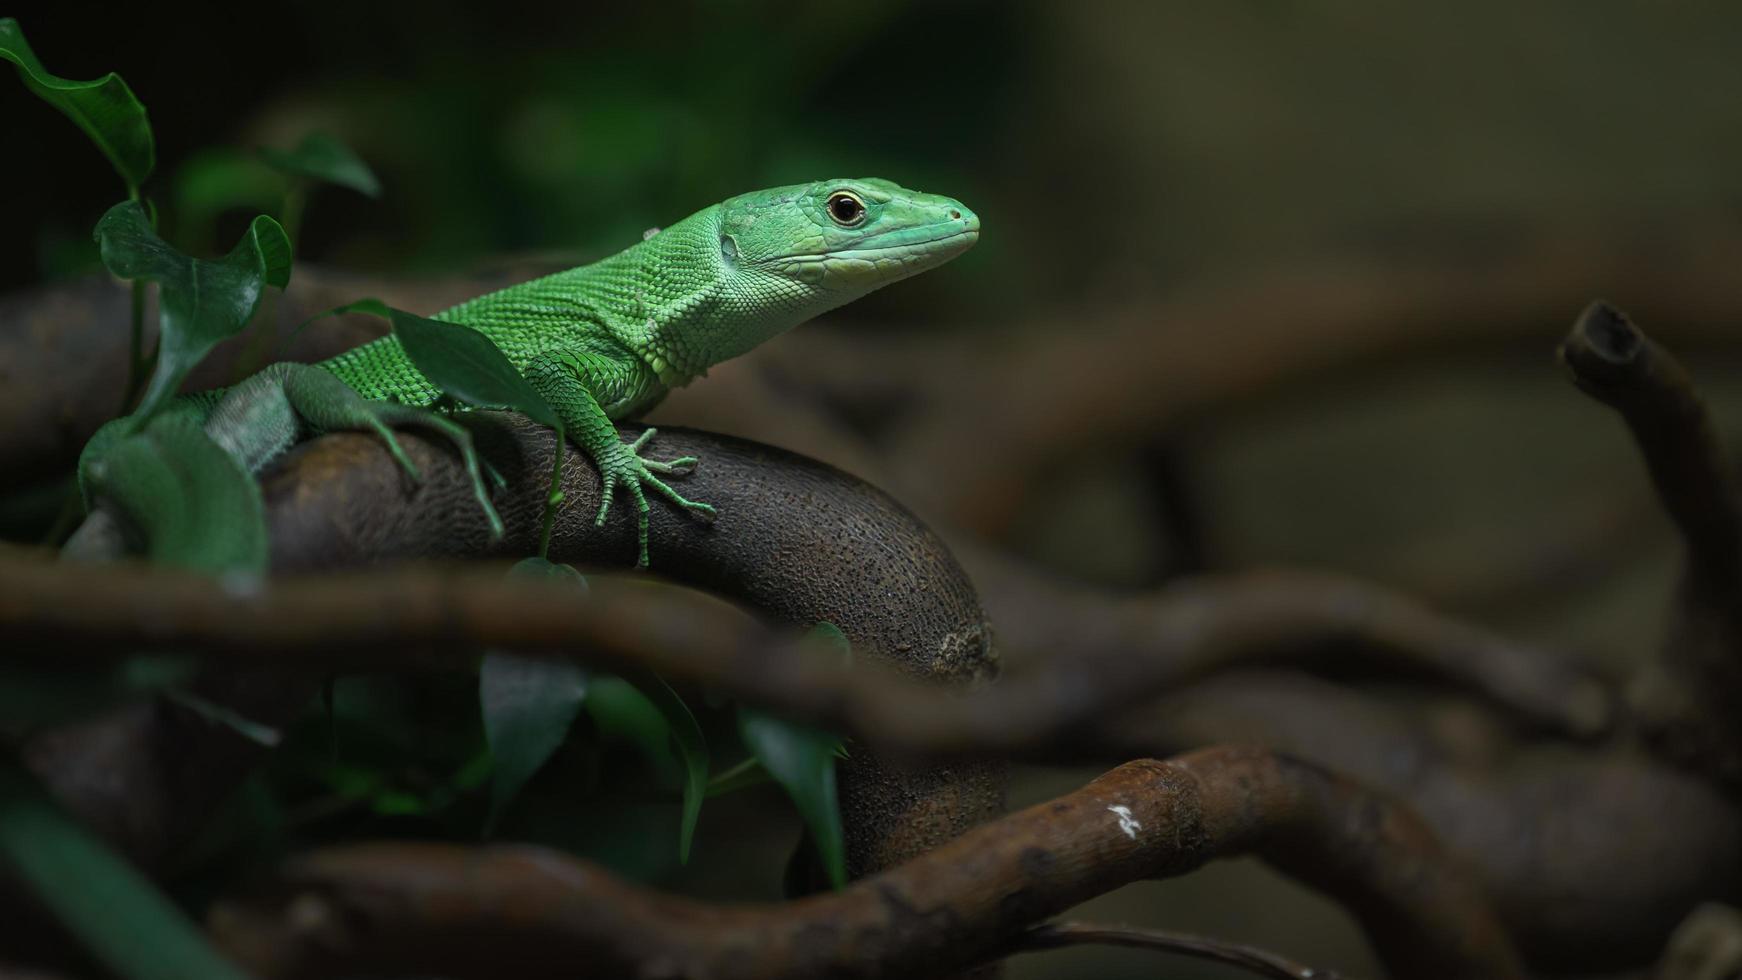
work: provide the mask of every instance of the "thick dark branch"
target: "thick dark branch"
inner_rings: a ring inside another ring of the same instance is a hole
[[[269,978],[351,974],[468,976],[682,976],[691,978],[930,977],[1006,954],[1033,923],[1134,879],[1176,876],[1218,857],[1253,853],[1345,902],[1360,920],[1394,976],[1428,980],[1505,980],[1522,976],[1518,963],[1475,886],[1408,811],[1321,770],[1256,749],[1212,749],[1167,762],[1130,762],[1068,796],[1001,819],[845,890],[778,905],[713,905],[660,894],[621,881],[591,864],[540,849],[393,843],[337,847],[308,854],[285,867],[281,889],[269,903],[220,907],[212,924],[231,952]]]
[[[1020,943],[1022,950],[1045,950],[1085,944],[1122,946],[1163,952],[1245,968],[1258,975],[1286,980],[1340,980],[1340,975],[1333,971],[1309,968],[1259,948],[1185,933],[1078,922],[1060,922],[1038,926],[1026,933]]]
[[[46,647],[113,657],[143,648],[205,651],[230,664],[297,665],[310,669],[423,668],[460,665],[481,647],[499,647],[572,656],[607,667],[647,666],[670,678],[700,684],[815,722],[850,731],[869,742],[916,755],[1051,751],[1075,729],[1214,669],[1274,656],[1301,641],[1370,633],[1397,646],[1431,645],[1423,659],[1449,663],[1460,657],[1497,657],[1512,650],[1482,632],[1454,626],[1404,606],[1393,609],[1366,592],[1309,576],[1213,580],[1179,586],[1141,618],[1153,656],[1061,654],[969,695],[949,692],[871,667],[843,674],[776,642],[770,632],[705,595],[600,576],[585,600],[554,586],[504,581],[496,569],[408,569],[389,572],[280,579],[251,590],[223,589],[199,577],[128,566],[70,567],[14,559],[0,563],[0,641],[15,650]]]
[[[638,582],[595,582],[595,602],[503,581],[499,569],[414,573],[380,589],[327,570],[413,558],[518,558],[533,552],[550,473],[551,432],[513,417],[478,412],[467,417],[485,454],[510,480],[495,497],[509,534],[494,543],[451,448],[406,433],[400,439],[424,477],[413,484],[374,437],[337,434],[301,446],[262,476],[275,570],[321,573],[240,592],[159,571],[43,565],[0,573],[19,587],[4,599],[8,649],[67,644],[117,653],[138,646],[226,651],[223,667],[318,669],[462,665],[482,647],[580,652],[601,664],[653,666],[668,677],[726,690],[728,677],[760,675],[770,633],[722,603],[694,592],[669,597]],[[652,553],[660,574],[744,603],[771,620],[806,627],[825,620],[841,627],[860,655],[913,679],[899,688],[975,684],[996,672],[995,653],[972,586],[940,540],[886,495],[839,471],[769,447],[682,430],[661,432],[651,446],[656,454],[701,456],[702,469],[682,482],[685,492],[720,506],[721,518],[710,527],[658,502],[652,515]],[[858,873],[887,865],[993,815],[1001,808],[1001,769],[969,760],[927,769],[887,767],[868,749],[843,764],[841,786],[851,869]],[[139,811],[130,799],[111,796],[120,779],[78,779],[80,772],[165,771],[134,787],[140,797],[170,801],[190,796],[180,785],[178,758],[199,756],[179,731],[162,741],[154,733],[176,722],[160,709],[139,710],[109,726],[50,736],[31,753],[39,773],[79,785],[56,787],[63,801],[100,822]],[[564,476],[567,501],[552,538],[552,558],[595,566],[633,563],[636,550],[632,506],[619,501],[605,527],[594,525],[600,490],[595,468],[571,453]],[[245,714],[275,724],[306,705],[309,689],[277,677],[236,679],[265,695],[247,702]],[[105,747],[158,745],[141,765],[119,766]],[[810,670],[788,677],[776,665],[777,686],[809,683]],[[218,767],[202,764],[188,779],[211,783]],[[146,818],[150,830],[199,821]],[[152,837],[128,824],[123,836]],[[40,604],[71,603],[56,614]]]
[[[1211,743],[1257,744],[1314,762],[1394,794],[1419,811],[1450,851],[1475,869],[1508,931],[1532,965],[1553,973],[1592,974],[1651,961],[1688,909],[1704,901],[1733,899],[1742,876],[1742,808],[1703,778],[1635,752],[1576,750],[1523,752],[1496,720],[1475,716],[1472,705],[1399,705],[1299,674],[1247,672],[1225,674],[1171,694],[1095,728],[1066,758],[1076,762],[1168,755]]]

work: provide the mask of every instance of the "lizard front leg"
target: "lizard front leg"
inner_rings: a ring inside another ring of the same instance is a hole
[[[540,354],[527,365],[525,376],[553,407],[570,437],[586,451],[601,472],[602,496],[595,523],[603,525],[618,487],[627,490],[637,509],[638,567],[648,567],[648,501],[643,487],[648,485],[673,502],[704,519],[712,520],[717,512],[711,504],[688,500],[661,479],[660,475],[682,475],[692,471],[698,462],[694,456],[665,461],[643,458],[640,452],[657,432],[650,427],[631,443],[624,443],[595,392],[595,388],[621,388],[635,370],[601,353]]]

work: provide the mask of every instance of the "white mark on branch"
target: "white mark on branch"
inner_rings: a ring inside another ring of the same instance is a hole
[[[1142,826],[1134,817],[1130,808],[1124,805],[1112,805],[1107,807],[1108,811],[1114,813],[1118,819],[1120,828],[1129,837],[1133,840],[1137,839],[1137,832]]]

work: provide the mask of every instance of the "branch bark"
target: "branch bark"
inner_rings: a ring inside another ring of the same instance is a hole
[[[1733,787],[1742,786],[1742,514],[1735,477],[1713,422],[1687,371],[1619,310],[1598,301],[1583,311],[1560,349],[1560,357],[1581,390],[1620,413],[1635,439],[1661,502],[1680,532],[1686,553],[1675,618],[1660,657],[1639,674],[1629,690],[1630,704],[1657,749],[1683,764],[1711,774]]]
[[[1298,673],[1248,671],[1221,675],[1151,702],[1144,709],[1109,718],[1075,747],[1074,761],[1166,755],[1210,743],[1257,744],[1322,765],[1402,798],[1423,816],[1451,852],[1474,868],[1513,940],[1533,967],[1558,974],[1603,974],[1625,965],[1650,963],[1686,912],[1701,902],[1742,900],[1742,808],[1701,777],[1634,751],[1535,747],[1531,752],[1494,719],[1470,718],[1470,706],[1398,705]]]
[[[1418,980],[1505,980],[1523,977],[1517,960],[1475,886],[1408,811],[1315,767],[1253,749],[1223,748],[1171,760],[1130,762],[1067,796],[1009,816],[847,889],[779,905],[719,906],[663,895],[620,881],[591,864],[537,849],[391,843],[339,846],[305,855],[284,867],[280,887],[264,901],[225,904],[213,914],[213,927],[231,953],[268,978],[308,977],[361,972],[400,976],[436,971],[452,977],[679,976],[694,978],[931,977],[1011,953],[1034,922],[1128,881],[1182,874],[1218,857],[1253,853],[1344,901],[1361,921],[1393,975]]]
[[[550,471],[551,433],[508,415],[469,415],[483,452],[510,480],[495,500],[510,533],[494,543],[451,449],[407,433],[400,440],[424,475],[413,485],[374,438],[335,434],[303,445],[262,476],[275,569],[321,574],[241,593],[159,570],[80,566],[11,568],[3,576],[20,588],[4,600],[11,649],[68,648],[86,651],[174,647],[229,651],[223,667],[302,671],[298,683],[276,673],[233,678],[233,683],[263,690],[246,708],[267,724],[291,717],[308,701],[311,670],[459,665],[482,646],[539,651],[591,647],[596,662],[653,666],[669,678],[712,686],[739,671],[756,674],[771,636],[716,600],[692,592],[676,599],[649,591],[644,580],[595,585],[616,598],[605,604],[501,581],[500,569],[412,574],[381,590],[329,570],[413,558],[517,558],[533,552]],[[713,527],[657,505],[651,517],[653,558],[661,574],[739,601],[778,622],[807,626],[826,619],[842,629],[857,651],[908,677],[906,687],[979,684],[996,673],[995,652],[972,587],[941,542],[889,497],[834,469],[767,447],[695,432],[666,431],[652,444],[657,451],[700,456],[705,463],[683,489],[723,510]],[[140,706],[120,717],[45,736],[31,748],[31,759],[67,803],[131,842],[130,853],[151,856],[168,828],[199,825],[180,805],[184,758],[202,761],[186,778],[222,784],[202,745],[175,748],[212,727],[157,706]],[[840,790],[848,831],[849,870],[860,875],[926,849],[1002,810],[1002,764],[958,757],[951,766],[890,766],[868,749],[843,763]],[[594,525],[600,490],[595,469],[571,454],[564,475],[567,503],[552,534],[552,558],[591,565],[632,565],[636,554],[632,509],[620,502],[604,527]],[[231,776],[253,758],[240,744]],[[129,767],[129,746],[154,747]],[[92,772],[140,774],[139,779],[90,777]],[[143,814],[135,800],[163,800]]]
[[[199,650],[238,663],[332,667],[414,669],[456,665],[481,647],[501,647],[574,657],[609,668],[647,666],[666,676],[727,692],[806,721],[849,731],[869,743],[914,756],[1049,753],[1079,729],[1213,669],[1270,657],[1308,637],[1344,636],[1365,629],[1399,645],[1437,643],[1431,660],[1529,654],[1487,650],[1488,634],[1449,629],[1433,618],[1388,623],[1364,601],[1338,607],[1335,587],[1328,594],[1289,578],[1197,582],[1175,589],[1142,620],[1154,656],[1131,656],[1110,643],[1100,655],[1059,655],[967,695],[870,668],[844,675],[776,644],[774,636],[701,594],[651,590],[638,580],[595,579],[590,598],[580,602],[556,587],[504,582],[494,570],[404,570],[363,575],[286,578],[241,594],[196,577],[127,567],[60,568],[13,560],[0,563],[0,638],[19,650],[47,646],[113,658],[141,648]],[[623,527],[624,555],[633,554],[633,531]],[[98,607],[83,601],[94,591],[106,597]],[[418,547],[416,536],[394,539]]]

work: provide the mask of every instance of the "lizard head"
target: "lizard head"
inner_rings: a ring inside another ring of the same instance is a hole
[[[791,298],[811,316],[876,289],[940,265],[974,245],[979,235],[979,218],[955,199],[906,189],[880,178],[826,180],[741,195],[723,202],[720,211],[720,255],[727,268],[764,281],[771,276],[787,282]]]

